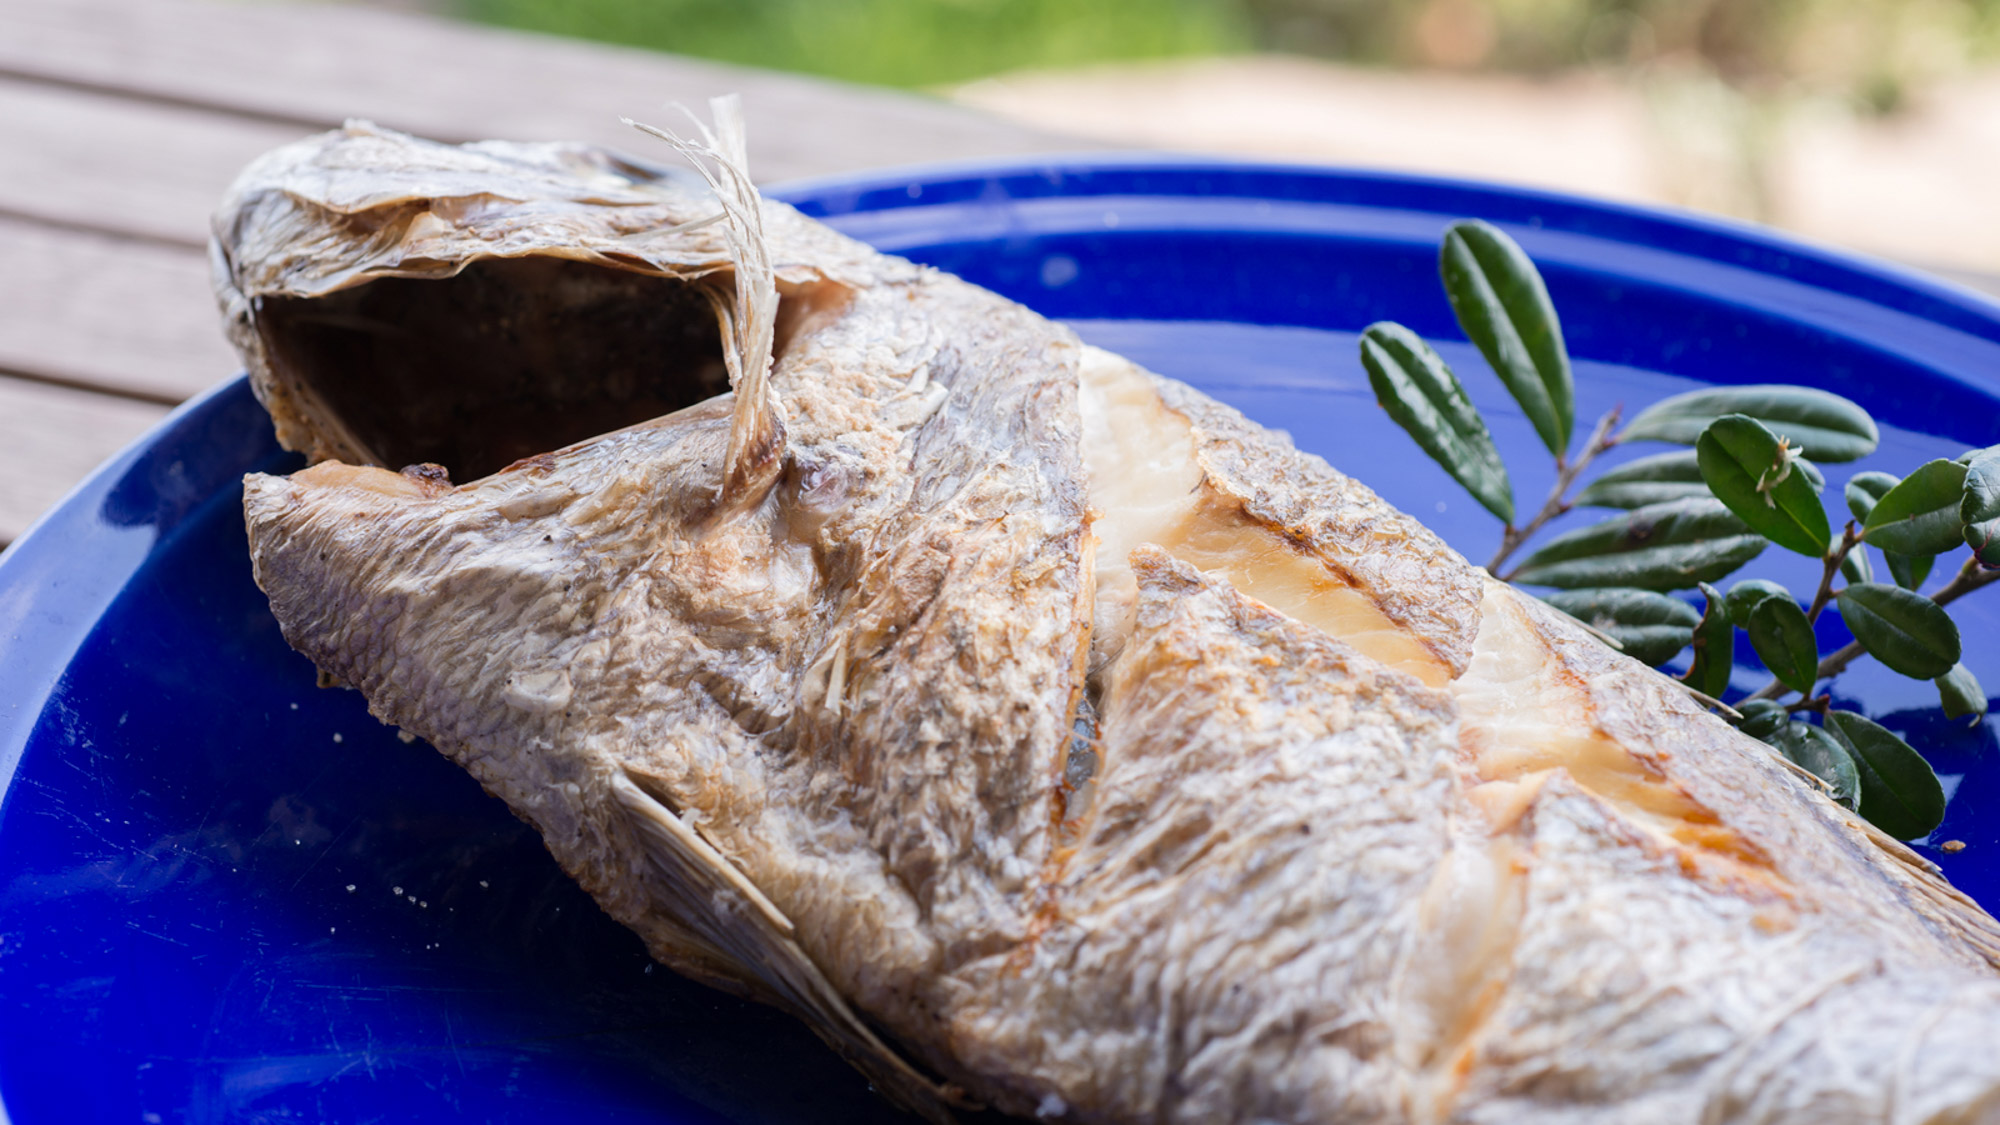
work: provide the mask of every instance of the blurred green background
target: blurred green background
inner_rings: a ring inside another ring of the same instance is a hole
[[[1834,92],[1873,112],[1895,112],[1924,80],[1990,58],[2000,40],[2000,0],[445,0],[458,14],[491,23],[629,44],[752,65],[902,87],[942,86],[999,73],[1118,60],[1273,51],[1389,66],[1541,73],[1581,67],[1642,68],[1662,60],[1699,65],[1741,90]]]
[[[906,88],[942,85],[1016,69],[1064,66],[1101,61],[1235,52],[1251,45],[1251,23],[1238,0],[462,0],[461,12],[476,19],[516,27],[636,45],[713,59]]]
[[[1251,45],[1250,23],[1237,0],[463,0],[462,13],[480,20],[516,27],[649,47],[689,55],[867,83],[912,87],[942,85],[1016,69],[1064,66],[1103,61],[1235,52]]]

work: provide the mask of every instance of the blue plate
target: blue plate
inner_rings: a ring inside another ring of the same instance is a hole
[[[241,380],[191,403],[101,470],[0,561],[0,1102],[17,1125],[99,1122],[901,1121],[791,1020],[655,972],[638,943],[561,875],[533,835],[455,766],[377,725],[355,693],[316,690],[312,667],[284,644],[249,574],[238,502],[241,473],[294,469]],[[1530,428],[1456,331],[1435,278],[1436,239],[1450,218],[1484,216],[1512,232],[1543,267],[1578,362],[1579,417],[1707,383],[1801,382],[1861,401],[1885,426],[1881,451],[1859,466],[1835,466],[1835,485],[1859,467],[1905,471],[1926,459],[2000,441],[2000,306],[1925,278],[1709,220],[1433,179],[1237,165],[1101,161],[931,170],[809,185],[777,193],[854,235],[968,278],[1072,323],[1088,339],[1213,392],[1354,473],[1479,560],[1491,552],[1497,528],[1375,408],[1356,360],[1355,333],[1372,320],[1394,318],[1441,342],[1516,466],[1518,495],[1540,497],[1551,477]],[[1926,851],[1984,903],[2000,903],[2000,778],[1989,729],[1944,722],[1932,688],[1864,665],[1840,677],[1834,691],[1924,748],[1954,796],[1938,840],[1964,840],[1963,852]],[[1969,666],[2000,682],[1999,593],[1960,603]],[[1818,567],[1772,549],[1751,571],[1805,586]],[[1829,614],[1822,645],[1847,639]]]

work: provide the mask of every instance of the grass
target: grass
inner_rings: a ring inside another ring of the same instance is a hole
[[[1245,49],[1254,41],[1249,20],[1235,0],[460,0],[465,16],[502,25],[653,48],[683,54],[861,82],[910,87],[937,86],[1022,68],[1066,66],[1110,60],[1213,54]]]

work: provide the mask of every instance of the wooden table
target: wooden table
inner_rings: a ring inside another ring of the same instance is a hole
[[[618,124],[618,115],[662,119],[672,101],[699,106],[712,94],[741,92],[750,124],[753,169],[761,180],[789,179],[887,165],[1103,146],[1027,129],[932,99],[655,54],[502,31],[371,9],[177,0],[0,0],[0,545],[13,539],[92,468],[162,418],[173,405],[238,372],[210,296],[206,247],[209,213],[242,165],[272,147],[357,117],[439,139],[583,139],[649,153],[653,143]]]

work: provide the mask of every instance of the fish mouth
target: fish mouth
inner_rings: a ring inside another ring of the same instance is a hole
[[[707,279],[692,281],[571,260],[545,258],[479,259],[448,278],[387,277],[315,298],[265,297],[256,323],[267,353],[278,369],[375,464],[391,468],[420,464],[441,465],[456,482],[486,477],[516,461],[682,410],[730,389],[719,325]]]

